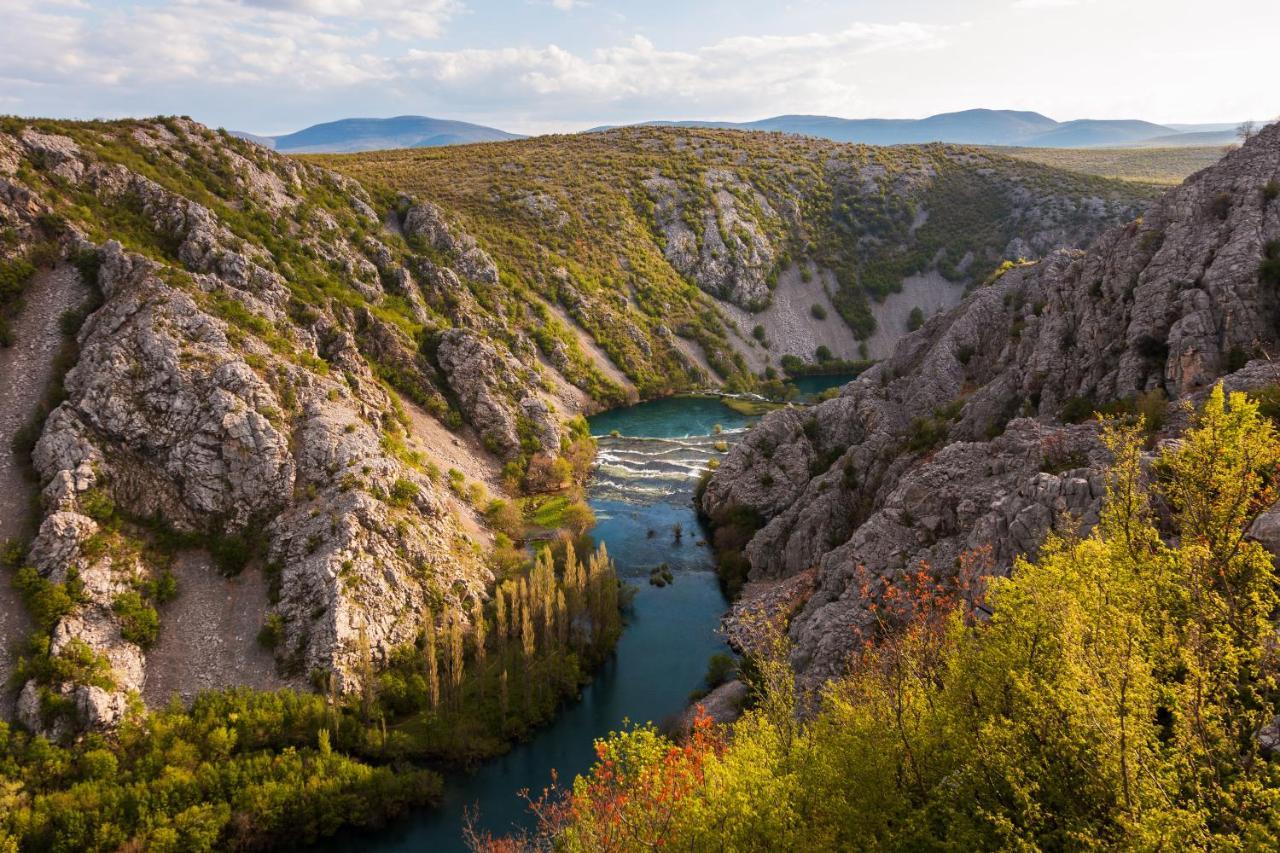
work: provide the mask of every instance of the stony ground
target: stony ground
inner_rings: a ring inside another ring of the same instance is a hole
[[[263,690],[303,686],[300,679],[285,679],[277,674],[273,654],[256,640],[269,606],[266,581],[261,570],[252,565],[234,578],[225,578],[214,566],[207,552],[186,550],[177,557],[172,568],[178,582],[178,597],[160,608],[161,626],[157,642],[147,653],[147,674],[142,698],[152,708],[165,705],[175,693],[188,703],[198,691],[244,685]]]
[[[838,358],[849,360],[858,359],[858,342],[848,325],[842,320],[829,296],[836,286],[833,274],[810,265],[809,281],[805,280],[798,266],[790,266],[780,274],[769,307],[754,315],[728,303],[720,303],[720,307],[737,328],[742,338],[731,337],[731,341],[755,371],[761,371],[769,363],[777,365],[781,356],[790,354],[812,361],[817,346],[824,345]],[[757,324],[763,326],[770,349],[765,349],[752,338],[752,330]],[[822,307],[826,315],[824,320],[814,319],[811,307],[816,304]],[[872,306],[878,317],[880,306]]]
[[[28,477],[23,465],[11,450],[13,438],[31,419],[52,380],[54,357],[63,340],[59,327],[59,319],[63,312],[75,307],[87,295],[73,266],[38,274],[28,290],[24,308],[13,324],[14,346],[0,349],[0,541],[30,533],[30,508],[37,487]],[[8,577],[0,578],[0,686],[6,682],[10,674],[13,648],[30,631],[23,604],[11,587]],[[10,702],[0,702],[0,719],[10,710]]]
[[[936,314],[948,310],[958,304],[964,296],[964,286],[947,281],[939,272],[932,271],[906,277],[902,282],[902,291],[887,296],[882,303],[872,303],[872,309],[877,321],[876,330],[867,342],[868,356],[875,359],[883,359],[891,355],[898,341],[908,333],[907,322],[913,308],[920,307],[926,320]]]

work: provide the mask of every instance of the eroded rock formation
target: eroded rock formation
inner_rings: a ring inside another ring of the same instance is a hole
[[[762,524],[745,548],[752,580],[784,578],[816,568],[816,589],[790,624],[796,662],[811,684],[842,670],[867,617],[866,575],[876,584],[924,566],[941,576],[955,573],[960,555],[983,550],[992,572],[1007,571],[1015,555],[1032,552],[1048,530],[1085,528],[1096,519],[1106,458],[1095,424],[1071,425],[1107,403],[1158,412],[1163,396],[1171,399],[1168,434],[1186,419],[1177,407],[1225,376],[1227,388],[1249,390],[1276,384],[1280,371],[1270,359],[1280,350],[1280,289],[1259,270],[1280,237],[1280,125],[1272,125],[1240,149],[1156,201],[1145,215],[1102,236],[1088,251],[1057,251],[1039,263],[1012,268],[899,343],[892,356],[811,411],[787,410],[770,415],[729,454],[706,488],[702,506],[713,519],[752,513]]]

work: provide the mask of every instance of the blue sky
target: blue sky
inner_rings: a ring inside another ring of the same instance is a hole
[[[978,106],[1036,110],[1056,118],[1140,118],[1163,122],[1209,122],[1274,117],[1280,110],[1280,90],[1275,89],[1280,3],[1275,0],[952,0],[797,0],[781,2],[713,0],[215,0],[0,0],[0,112],[82,118],[181,113],[214,125],[273,134],[340,117],[421,114],[475,121],[525,133],[570,131],[601,124],[656,119],[709,118],[743,120],[790,112],[862,117],[915,117]]]

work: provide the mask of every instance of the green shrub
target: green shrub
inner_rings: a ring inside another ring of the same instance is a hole
[[[817,320],[822,321],[827,319],[827,313],[825,308],[821,304],[814,303],[811,307],[810,312],[812,317]]]
[[[906,327],[907,331],[912,332],[918,329],[923,325],[925,320],[923,310],[918,306],[911,309],[906,322]]]
[[[283,618],[278,612],[270,612],[267,616],[257,636],[258,642],[263,646],[270,649],[276,649],[283,639],[285,626]]]
[[[229,577],[238,575],[256,555],[260,549],[260,543],[254,534],[247,533],[215,535],[209,538],[206,544],[215,564],[223,574]]]
[[[1080,423],[1091,418],[1097,409],[1097,404],[1092,398],[1080,396],[1068,399],[1061,408],[1059,416],[1064,423]]]
[[[419,494],[418,486],[413,482],[399,477],[392,485],[389,500],[394,506],[405,507],[410,506]]]
[[[28,282],[35,273],[35,268],[26,258],[20,258],[8,261],[0,261],[0,309],[16,301],[23,292]]]
[[[122,636],[127,640],[145,648],[153,644],[159,633],[159,615],[152,605],[136,590],[129,590],[118,595],[113,599],[112,608],[120,622]]]
[[[713,689],[727,682],[737,675],[738,664],[736,659],[731,655],[723,653],[717,653],[712,655],[708,662],[708,666],[704,681],[707,687]]]
[[[27,611],[36,627],[43,633],[48,633],[61,618],[67,615],[83,600],[82,587],[74,570],[69,571],[67,582],[56,583],[43,577],[33,567],[22,567],[14,574],[13,585],[22,597]]]

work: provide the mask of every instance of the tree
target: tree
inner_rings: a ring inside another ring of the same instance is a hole
[[[596,521],[594,513],[590,506],[585,501],[575,501],[564,508],[562,515],[563,525],[575,536],[581,536],[593,527]]]
[[[925,319],[923,310],[919,306],[915,306],[910,310],[906,323],[906,329],[910,332],[917,330],[924,324]]]
[[[1257,125],[1254,121],[1250,120],[1238,125],[1235,132],[1238,139],[1243,143],[1248,142],[1257,133]]]
[[[473,607],[473,623],[474,659],[479,664],[483,664],[486,658],[486,651],[487,629],[483,603],[477,599]]]
[[[498,584],[494,590],[494,634],[497,653],[500,657],[505,657],[508,623],[507,612],[507,597],[505,591],[505,584]]]
[[[464,667],[464,642],[461,613],[457,611],[451,611],[446,621],[446,660],[452,699],[456,706],[461,702],[460,690],[463,679]]]
[[[357,639],[357,661],[360,684],[362,717],[366,724],[371,720],[375,699],[375,677],[370,644],[365,626],[361,625],[358,630]]]
[[[430,706],[434,709],[438,707],[440,698],[439,668],[434,614],[430,604],[424,604],[422,614],[423,650],[425,669],[425,676],[427,684]]]

